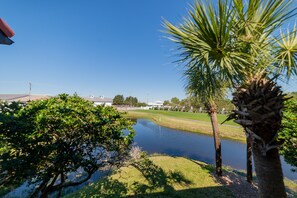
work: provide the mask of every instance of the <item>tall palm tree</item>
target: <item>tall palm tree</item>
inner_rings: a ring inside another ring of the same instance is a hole
[[[230,45],[232,26],[229,22],[233,17],[233,12],[229,9],[226,1],[219,1],[217,9],[212,6],[206,6],[196,2],[193,8],[189,13],[192,19],[186,19],[184,24],[177,27],[166,21],[165,22],[171,40],[179,44],[181,50],[181,61],[185,63],[185,70],[184,75],[187,82],[186,85],[186,89],[188,93],[199,98],[204,102],[210,116],[213,130],[216,158],[216,172],[218,176],[222,175],[221,164],[221,147],[216,113],[217,109],[214,99],[217,96],[222,95],[227,84],[233,84],[234,82],[238,82],[241,77],[240,75],[234,75],[237,73],[242,73],[244,65],[248,64],[243,55],[232,49],[232,46]],[[218,13],[220,17],[216,17]]]
[[[296,29],[286,35],[275,36],[275,30],[279,28],[286,20],[295,14],[295,8],[290,7],[293,1],[277,0],[264,1],[260,0],[250,0],[245,6],[241,0],[234,0],[234,6],[238,24],[236,28],[239,42],[241,39],[245,45],[244,52],[249,54],[251,59],[252,67],[247,68],[246,78],[236,90],[233,94],[233,103],[237,108],[230,117],[234,117],[236,122],[243,126],[248,135],[252,140],[252,150],[255,163],[255,169],[259,183],[259,197],[265,197],[269,196],[276,197],[286,197],[281,166],[278,149],[279,143],[276,138],[281,125],[282,115],[281,111],[284,107],[285,96],[274,80],[281,73],[290,79],[291,73],[296,74],[296,60],[297,44]]]
[[[218,0],[217,4],[206,1],[196,1],[189,14],[189,18],[185,19],[183,24],[175,26],[168,22],[165,24],[171,39],[178,44],[182,61],[185,66],[185,76],[187,80],[186,88],[191,93],[201,97],[210,104],[213,104],[211,98],[222,91],[226,85],[235,88],[233,102],[237,107],[230,118],[234,118],[236,122],[243,126],[246,131],[253,139],[252,145],[256,171],[259,183],[259,197],[271,196],[282,197],[286,196],[284,188],[282,170],[280,164],[278,151],[275,139],[282,119],[281,111],[283,107],[284,95],[274,81],[273,76],[283,73],[288,79],[291,74],[297,74],[296,59],[297,46],[296,34],[281,35],[281,40],[274,32],[280,27],[291,17],[295,14],[295,10],[292,6],[292,0]],[[272,188],[271,184],[277,186]]]
[[[211,90],[207,89],[208,85],[205,85],[206,79],[209,77],[205,76],[204,77],[205,73],[204,72],[200,73],[200,72],[196,70],[198,69],[195,67],[191,69],[186,69],[184,74],[186,78],[187,82],[186,89],[188,93],[189,94],[195,97],[197,97],[203,102],[206,109],[210,118],[212,126],[213,131],[214,143],[215,151],[216,173],[218,176],[222,176],[222,164],[221,145],[220,136],[217,117],[217,106],[215,102],[215,98],[220,97],[223,95],[223,83],[219,82],[215,82],[220,84],[219,86],[222,88],[212,94],[208,94],[212,92]],[[199,85],[199,90],[197,86],[197,85]],[[196,77],[199,76],[199,78]]]

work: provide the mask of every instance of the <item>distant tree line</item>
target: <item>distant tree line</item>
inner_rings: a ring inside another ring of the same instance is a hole
[[[172,100],[166,100],[163,102],[164,108],[162,109],[167,110],[177,111],[190,112],[205,112],[204,105],[202,101],[195,97],[188,97],[184,99],[180,99],[176,97],[174,97],[170,99]],[[234,105],[232,104],[230,99],[224,98],[217,98],[216,101],[218,108],[217,108],[219,113],[226,113],[230,112],[234,109]]]
[[[138,97],[129,96],[125,98],[124,97],[123,95],[116,95],[113,99],[113,105],[126,105],[130,106],[135,107],[147,106],[147,104],[142,102],[139,102],[137,98]]]

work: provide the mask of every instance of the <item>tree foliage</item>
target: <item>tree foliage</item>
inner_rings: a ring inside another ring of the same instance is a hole
[[[132,129],[132,123],[121,116],[121,114],[111,107],[95,106],[90,102],[83,99],[77,96],[69,96],[65,94],[46,100],[30,102],[27,106],[20,108],[14,104],[5,104],[1,106],[0,121],[0,141],[1,145],[0,162],[0,184],[7,185],[26,180],[39,186],[33,195],[41,194],[45,196],[52,192],[56,191],[69,186],[74,186],[82,183],[90,178],[92,174],[102,167],[121,164],[127,155],[133,140],[134,133]],[[74,173],[79,170],[83,172],[81,177],[74,180],[68,177],[70,172]],[[124,132],[125,128],[129,131]]]
[[[124,103],[124,96],[122,95],[116,95],[113,99],[113,105],[123,105]]]
[[[147,106],[147,104],[142,102],[139,102],[137,98],[138,97],[129,96],[125,98],[123,95],[116,95],[113,100],[113,105],[127,105],[135,107]]]
[[[297,126],[297,99],[293,99],[295,100],[290,100],[285,103],[286,107],[284,111],[284,118],[282,123],[282,127],[283,127],[278,136],[279,138],[280,139],[284,141],[284,143],[280,148],[280,152],[284,157],[286,162],[290,164],[295,167],[293,171],[297,171],[297,130],[296,132]]]
[[[138,102],[138,99],[137,98],[132,96],[129,96],[125,98],[124,104],[132,106],[137,106]]]
[[[166,106],[170,105],[170,104],[169,100],[164,100],[163,105]]]
[[[175,97],[171,98],[171,101],[172,105],[179,105],[180,101],[179,98]]]

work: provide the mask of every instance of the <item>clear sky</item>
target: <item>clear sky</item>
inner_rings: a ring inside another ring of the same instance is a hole
[[[181,67],[173,62],[178,58],[174,56],[174,45],[164,37],[162,24],[163,18],[175,24],[181,21],[187,10],[189,4],[193,0],[119,0],[115,1],[107,0],[52,0],[48,1],[32,0],[2,0],[0,8],[0,16],[9,24],[16,34],[12,39],[16,42],[10,46],[0,45],[1,60],[0,65],[1,72],[0,85],[0,93],[29,93],[29,82],[32,82],[32,94],[44,94],[55,95],[61,93],[67,93],[72,94],[76,92],[82,96],[94,95],[98,96],[113,97],[118,94],[135,96],[142,101],[166,100],[174,97],[185,98],[184,85],[182,78]],[[285,91],[297,91],[297,84],[285,85]]]

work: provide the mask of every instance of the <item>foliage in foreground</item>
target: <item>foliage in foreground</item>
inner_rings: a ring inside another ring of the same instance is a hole
[[[1,109],[0,118],[0,143],[1,147],[0,160],[0,185],[9,185],[26,180],[32,183],[36,183],[38,186],[32,196],[36,196],[41,195],[45,197],[52,192],[56,191],[60,191],[65,187],[78,185],[89,179],[93,173],[97,171],[99,167],[104,167],[108,165],[117,165],[121,163],[127,155],[133,140],[134,133],[132,129],[132,123],[121,116],[121,114],[111,107],[95,106],[91,103],[77,96],[70,96],[63,94],[47,100],[30,102],[27,106],[20,108],[16,108],[10,104],[4,104]],[[69,173],[75,174],[79,171],[82,176],[78,178],[74,177],[69,177]],[[130,132],[123,132],[126,128]]]
[[[297,119],[297,99],[293,99],[286,102],[286,108],[284,111],[284,118],[282,123],[282,127],[283,127],[278,136],[278,137],[284,141],[284,143],[280,148],[280,152],[284,157],[286,162],[290,164],[296,168],[292,169],[297,172]]]

